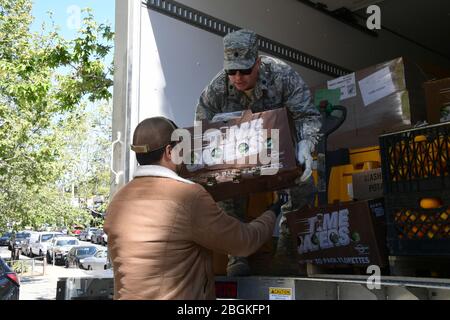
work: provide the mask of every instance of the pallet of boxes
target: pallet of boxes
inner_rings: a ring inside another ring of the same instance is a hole
[[[216,201],[222,201],[236,198],[247,199],[247,214],[254,217],[266,210],[275,199],[274,191],[292,187],[302,172],[301,168],[297,166],[295,155],[295,130],[291,116],[287,108],[281,108],[259,113],[253,113],[247,110],[238,114],[220,114],[210,122],[204,121],[193,127],[187,129],[190,137],[191,149],[190,154],[184,154],[186,166],[182,176],[204,186]],[[268,275],[273,257],[275,247],[271,241],[262,248],[262,252],[258,252],[249,258],[250,265],[255,274]],[[227,257],[224,253],[214,253],[214,270],[216,275],[226,275]]]
[[[340,89],[340,105],[347,109],[347,118],[341,127],[329,136],[327,157],[339,151],[340,159],[327,160],[329,174],[327,187],[328,204],[288,214],[288,224],[297,248],[299,263],[308,275],[323,273],[356,273],[365,274],[369,266],[378,267],[383,274],[389,273],[389,255],[399,255],[403,250],[392,250],[389,239],[392,235],[392,204],[396,203],[389,192],[384,199],[386,157],[380,155],[386,151],[384,144],[380,151],[379,136],[390,132],[410,129],[416,123],[427,120],[427,114],[423,84],[427,80],[418,67],[403,58],[397,58],[327,82],[312,89],[313,94],[319,91]],[[397,170],[397,162],[392,169]]]

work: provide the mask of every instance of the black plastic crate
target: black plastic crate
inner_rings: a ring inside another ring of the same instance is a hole
[[[414,192],[450,189],[450,140],[449,136],[450,128],[450,122],[434,125],[388,134],[380,136],[380,148],[382,163],[383,178],[385,195],[401,192]]]
[[[386,196],[385,198],[387,225],[387,244],[391,255],[400,256],[450,256],[450,190],[444,190],[437,192],[428,192],[406,193]],[[437,207],[425,209],[420,205],[435,203],[429,199],[439,199]],[[426,199],[427,203],[420,201]]]

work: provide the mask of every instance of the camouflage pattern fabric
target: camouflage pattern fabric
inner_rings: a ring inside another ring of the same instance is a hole
[[[224,54],[224,69],[247,69],[252,67],[256,61],[258,56],[258,52],[257,35],[253,31],[242,29],[228,34],[223,38]]]

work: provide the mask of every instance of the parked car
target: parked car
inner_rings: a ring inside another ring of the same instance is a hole
[[[12,271],[12,270],[5,262],[1,257],[0,260],[0,300],[19,300],[19,295],[20,285],[19,280],[16,273]]]
[[[48,263],[52,263],[55,258],[55,264],[64,264],[67,254],[72,247],[80,245],[80,243],[78,239],[74,237],[70,236],[63,236],[59,237],[54,237],[51,242],[47,250],[46,258]]]
[[[0,238],[0,246],[9,246],[9,242],[10,238],[12,235],[12,233],[11,232],[7,232],[3,234]]]
[[[106,245],[108,242],[108,236],[103,229],[97,229],[94,233],[91,238],[91,242],[94,243]]]
[[[30,241],[31,237],[29,238],[27,238],[22,242],[21,247],[21,253],[26,256],[30,256],[30,249],[31,251],[30,245]]]
[[[84,228],[81,226],[73,226],[72,230],[69,232],[73,235],[77,237],[79,237],[79,236]]]
[[[69,251],[65,260],[65,267],[68,268],[72,266],[74,266],[79,267],[80,261],[80,259],[86,258],[90,256],[94,256],[100,249],[99,247],[92,245],[83,245],[79,246],[76,246],[71,248]]]
[[[30,255],[33,256],[42,256],[46,255],[49,244],[51,239],[57,236],[60,236],[65,235],[59,232],[39,232],[37,233],[32,235],[30,239]]]
[[[106,270],[108,267],[108,257],[107,250],[99,250],[95,255],[86,257],[79,260],[79,268],[89,270]]]
[[[27,231],[19,231],[21,232],[14,233],[10,238],[9,245],[8,243],[8,248],[9,250],[13,250],[16,248],[20,248],[21,250],[22,244],[23,242],[31,237],[31,232]]]
[[[108,235],[104,232],[102,236],[102,245],[106,246],[108,242]]]
[[[35,231],[26,231],[31,235],[26,237],[26,238],[21,241],[20,250],[22,254],[26,256],[30,256],[30,242],[32,235],[38,233]]]
[[[91,238],[94,233],[98,228],[93,227],[89,227],[84,230],[80,232],[79,239],[82,241],[91,241]]]

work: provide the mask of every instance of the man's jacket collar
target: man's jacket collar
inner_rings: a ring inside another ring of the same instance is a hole
[[[173,179],[182,182],[190,184],[194,184],[194,182],[190,181],[179,176],[173,171],[165,167],[157,165],[145,165],[141,166],[138,166],[134,174],[134,178],[139,177],[161,177]]]

